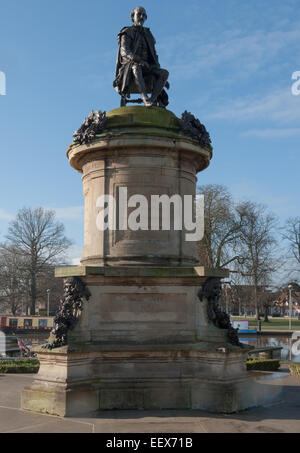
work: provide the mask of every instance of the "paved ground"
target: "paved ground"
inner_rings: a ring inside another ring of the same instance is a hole
[[[293,433],[300,433],[300,380],[287,375],[286,370],[282,369],[277,378],[272,380],[272,385],[283,385],[284,389],[282,402],[271,406],[254,409],[231,415],[216,415],[198,411],[150,411],[146,412],[132,411],[107,411],[80,418],[61,418],[27,412],[20,409],[20,392],[25,385],[30,385],[34,375],[0,375],[0,433],[140,433]]]

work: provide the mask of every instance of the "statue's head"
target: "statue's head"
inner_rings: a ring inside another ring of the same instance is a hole
[[[143,25],[147,18],[146,10],[143,7],[139,6],[135,8],[134,9],[131,14],[131,19],[134,24],[138,26],[143,26]]]

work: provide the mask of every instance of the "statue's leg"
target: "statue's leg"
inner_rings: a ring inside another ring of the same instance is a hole
[[[168,78],[169,74],[167,70],[161,69],[156,69],[155,68],[154,73],[157,77],[152,94],[150,101],[153,103],[155,102],[162,91]]]
[[[132,71],[134,78],[142,97],[145,106],[151,106],[152,104],[149,99],[147,95],[147,92],[145,83],[142,71],[142,67],[138,64],[134,64],[132,67]]]
[[[160,107],[166,108],[166,107],[169,103],[168,99],[168,95],[165,90],[164,88],[159,95],[156,100],[157,105]]]
[[[126,105],[126,96],[121,96],[121,100],[120,105],[121,107],[125,107]]]

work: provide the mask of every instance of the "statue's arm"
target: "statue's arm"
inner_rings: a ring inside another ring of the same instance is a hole
[[[125,34],[124,33],[121,37],[120,42],[120,54],[122,58],[122,61],[126,63],[132,61],[133,59],[133,54],[131,48],[131,41],[130,37]]]
[[[158,67],[160,67],[159,58],[155,48],[154,46],[154,52],[156,60],[156,63]]]
[[[124,32],[121,36],[120,41],[120,53],[122,60],[123,63],[127,63],[132,62],[137,63],[143,65],[147,65],[147,62],[143,61],[139,56],[134,54],[133,52],[133,48],[134,46],[132,37],[128,34]]]
[[[120,44],[120,52],[122,59],[123,62],[128,63],[132,61],[138,63],[142,62],[141,61],[141,60],[138,56],[133,54],[132,45],[132,39],[128,34],[124,33],[121,37]]]
[[[152,54],[156,63],[157,67],[160,67],[158,53],[157,55],[156,48],[156,41],[152,33],[149,28],[147,28],[148,36],[149,41],[151,46],[152,52]]]

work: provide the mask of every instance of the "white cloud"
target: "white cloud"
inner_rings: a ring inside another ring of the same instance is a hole
[[[84,215],[84,207],[82,206],[70,206],[72,207],[52,208],[47,207],[44,209],[49,209],[54,210],[58,219],[63,220],[78,220],[83,221]],[[15,217],[15,215],[8,212],[0,208],[0,219],[3,220],[13,220]]]
[[[298,204],[298,200],[292,195],[286,192],[285,187],[281,190],[274,193],[274,189],[271,188],[269,184],[262,181],[246,179],[242,182],[236,183],[233,182],[230,188],[236,202],[246,200],[251,200],[266,206],[268,210],[274,213],[282,219],[288,218],[293,212],[298,212],[299,209]],[[281,187],[279,184],[279,190]]]
[[[2,209],[0,209],[0,219],[5,220],[10,220],[14,219],[15,216]]]
[[[82,248],[75,244],[70,249],[68,253],[68,262],[69,262],[73,265],[80,265],[80,261],[82,253]]]
[[[296,136],[300,136],[300,128],[284,128],[286,129],[278,128],[271,128],[267,129],[254,129],[242,132],[241,135],[244,136],[253,136],[261,138],[286,138]]]
[[[208,118],[231,120],[271,120],[282,123],[299,124],[300,100],[298,97],[292,96],[290,89],[284,89],[282,90],[278,90],[263,97],[258,98],[250,97],[243,97],[225,105],[223,103],[219,106],[215,108],[215,111],[207,115]]]
[[[298,23],[293,23],[288,30],[267,31],[257,30],[250,34],[245,34],[244,30],[230,30],[213,36],[210,41],[203,42],[203,38],[202,34],[198,32],[182,33],[168,38],[160,43],[160,47],[161,59],[175,77],[186,78],[194,77],[208,70],[221,66],[220,73],[220,81],[222,78],[222,74],[224,65],[229,66],[233,77],[242,76],[248,76],[263,68],[267,71],[274,71],[274,66],[281,67],[286,50],[290,54],[291,51],[299,52],[300,31],[300,27]],[[297,61],[297,55],[293,56]]]
[[[78,220],[83,221],[84,215],[84,207],[82,206],[68,206],[70,207],[55,208],[53,209],[55,212],[58,219],[63,220],[73,220],[77,221]]]

